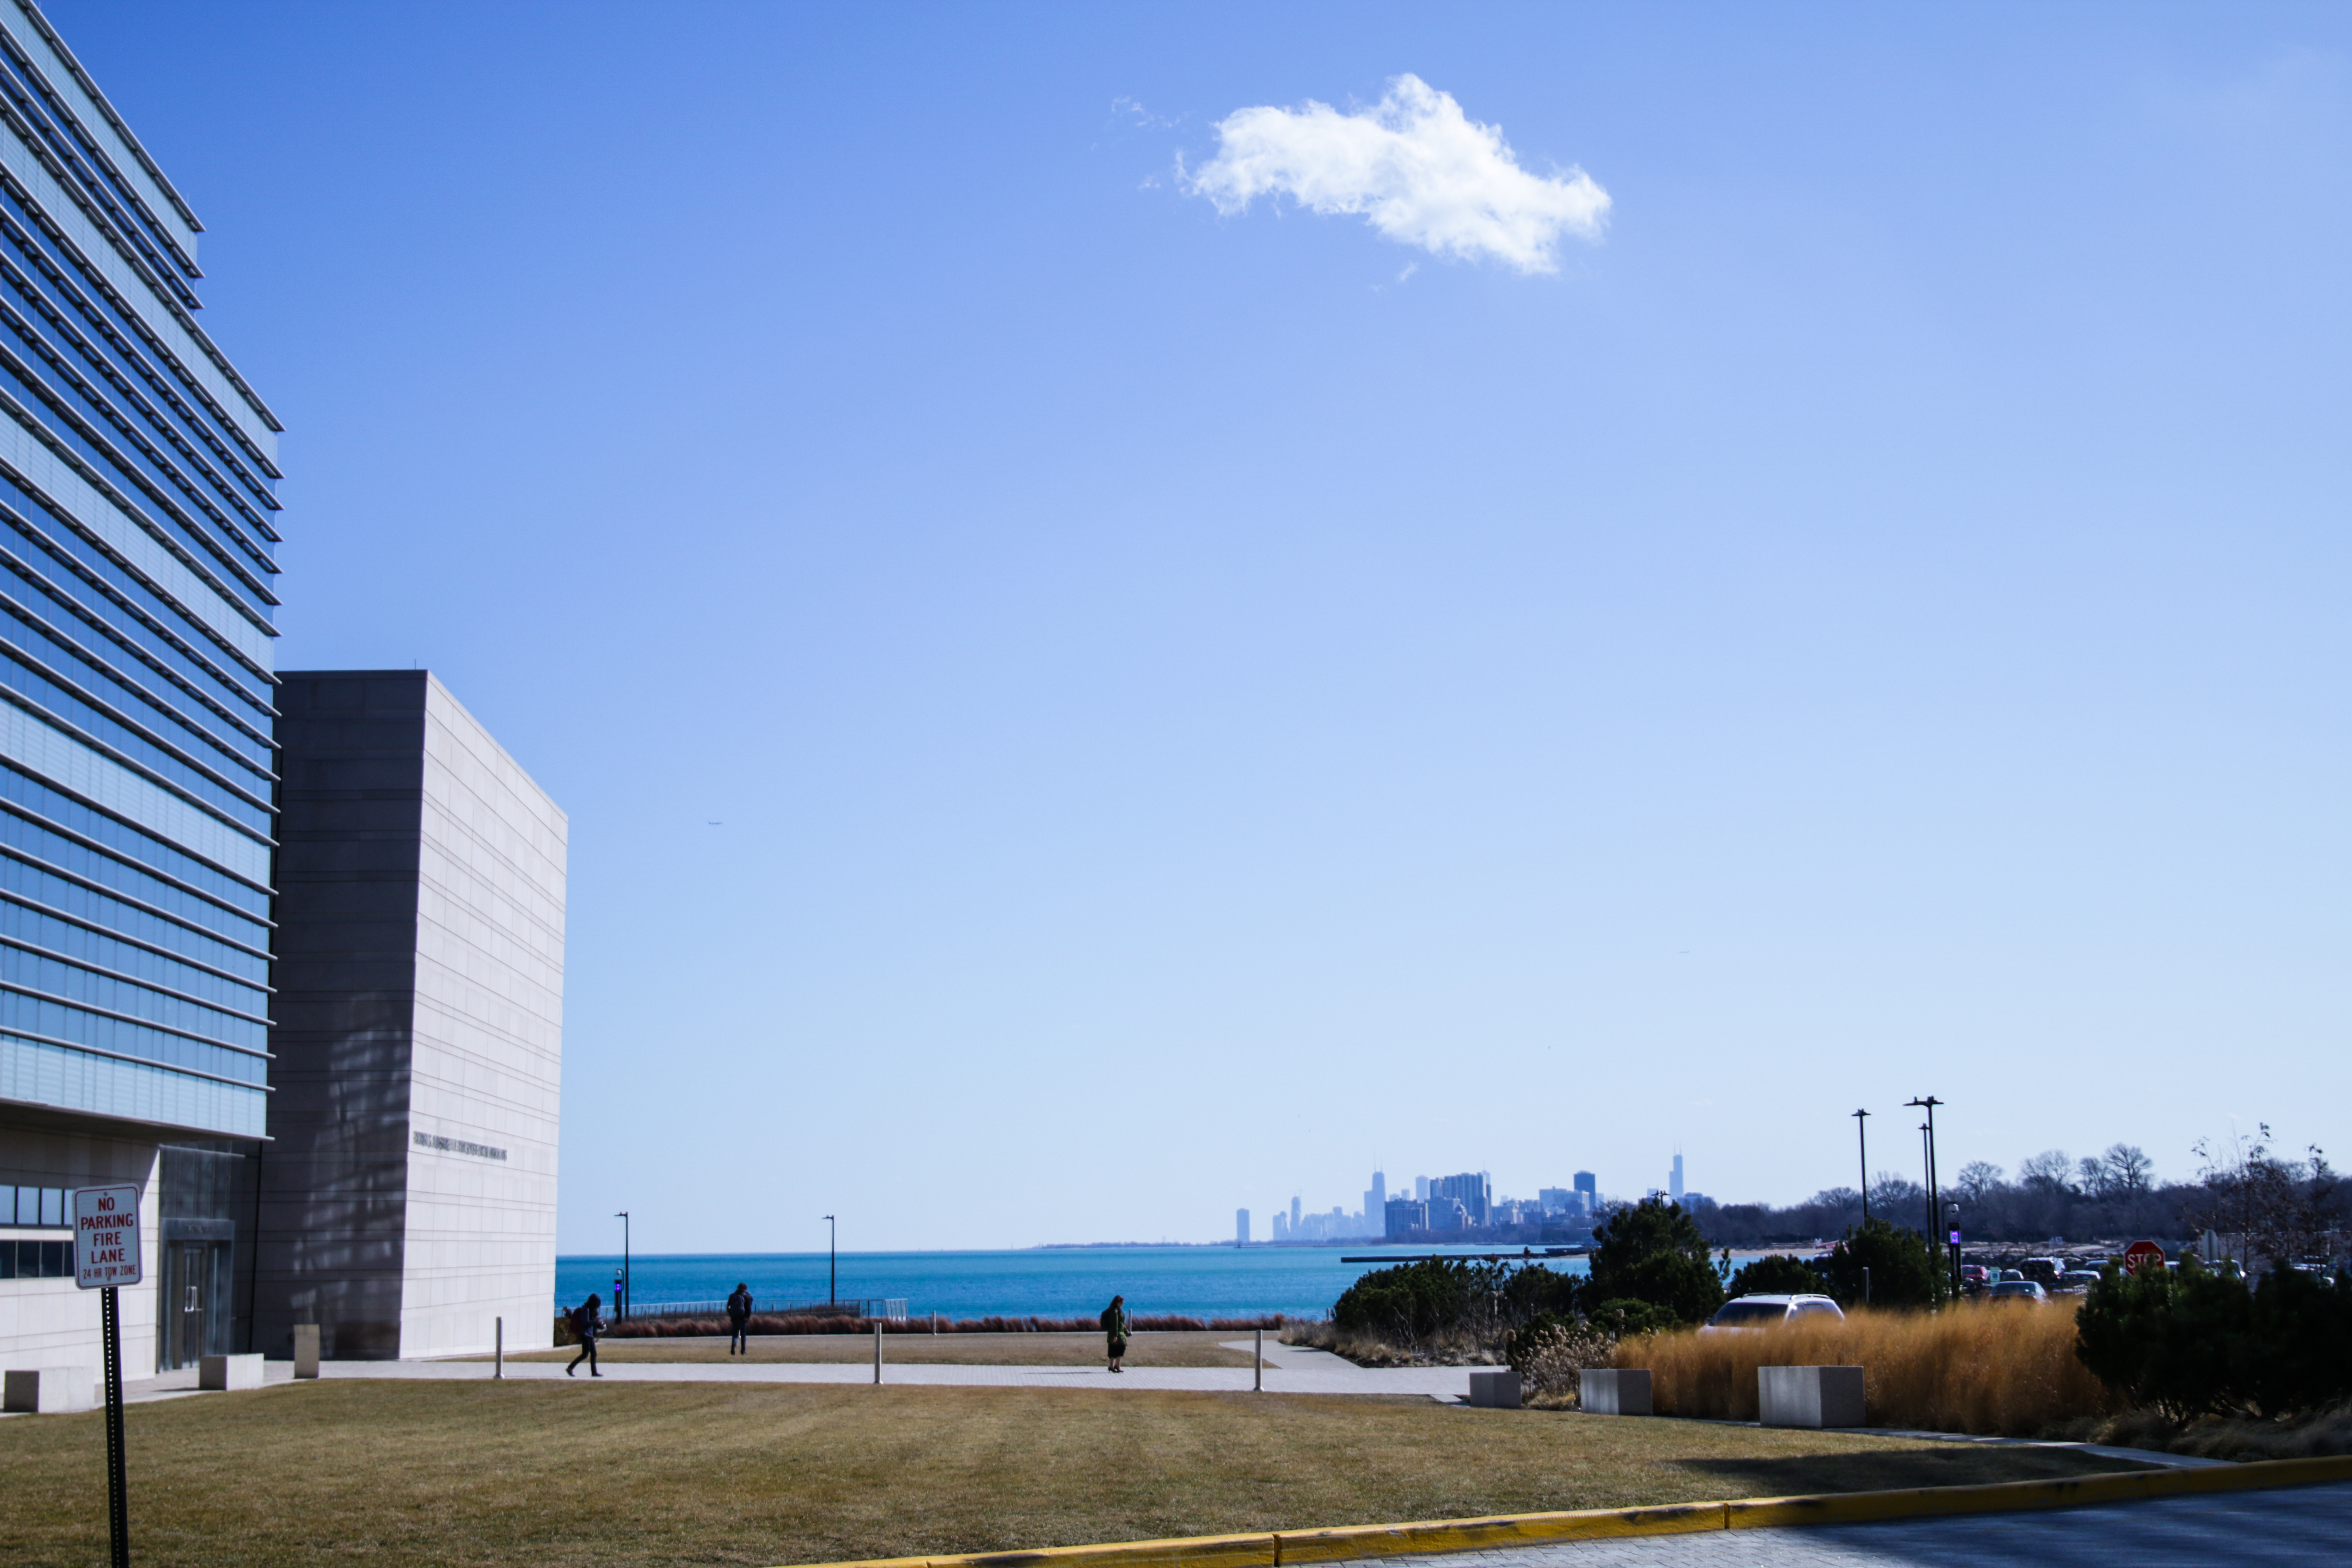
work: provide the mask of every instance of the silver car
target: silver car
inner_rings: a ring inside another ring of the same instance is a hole
[[[1700,1332],[1761,1330],[1807,1319],[1843,1320],[1843,1314],[1832,1298],[1817,1294],[1748,1294],[1730,1300],[1701,1328]]]
[[[2021,1301],[2039,1304],[2046,1303],[2050,1299],[2041,1284],[2031,1279],[2003,1279],[1992,1286],[1988,1293],[1988,1299],[1994,1301]]]

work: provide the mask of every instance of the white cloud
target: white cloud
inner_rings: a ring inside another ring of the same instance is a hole
[[[1297,110],[1261,106],[1236,110],[1216,125],[1221,149],[1186,184],[1228,216],[1244,211],[1255,197],[1287,195],[1317,214],[1364,216],[1386,237],[1434,253],[1498,260],[1528,274],[1556,270],[1555,248],[1563,232],[1591,242],[1600,239],[1612,198],[1579,168],[1548,179],[1522,169],[1498,128],[1469,121],[1453,98],[1408,73],[1394,79],[1379,105],[1349,115],[1312,100]]]

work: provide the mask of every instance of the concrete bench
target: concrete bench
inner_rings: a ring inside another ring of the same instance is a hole
[[[1857,1427],[1866,1425],[1864,1407],[1865,1374],[1862,1366],[1764,1366],[1758,1368],[1760,1424],[1766,1426],[1822,1428],[1826,1427]]]
[[[26,1413],[66,1413],[89,1410],[97,1405],[97,1373],[90,1367],[56,1367],[29,1370],[8,1370],[0,1383],[0,1410]]]
[[[263,1386],[263,1356],[257,1353],[202,1356],[199,1364],[199,1387],[204,1390],[228,1391],[257,1389]]]
[[[1521,1381],[1519,1373],[1514,1369],[1506,1368],[1490,1371],[1474,1371],[1469,1374],[1470,1389],[1467,1402],[1475,1407],[1515,1409],[1521,1407]]]
[[[1580,1407],[1591,1414],[1647,1416],[1652,1414],[1652,1373],[1647,1369],[1584,1369],[1580,1371]]]

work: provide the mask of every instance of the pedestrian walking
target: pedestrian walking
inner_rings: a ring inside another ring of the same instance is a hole
[[[727,1300],[726,1307],[730,1327],[730,1354],[739,1353],[748,1354],[748,1325],[752,1310],[753,1300],[746,1283],[740,1282]]]
[[[601,1298],[593,1292],[582,1307],[574,1310],[571,1316],[571,1327],[582,1347],[580,1352],[566,1368],[567,1376],[572,1375],[583,1359],[589,1363],[593,1376],[601,1376],[596,1361],[596,1342],[601,1327],[600,1314]]]
[[[1100,1315],[1099,1322],[1106,1334],[1109,1373],[1123,1373],[1122,1360],[1126,1352],[1130,1328],[1130,1321],[1124,1306],[1124,1295],[1115,1295],[1110,1303]]]

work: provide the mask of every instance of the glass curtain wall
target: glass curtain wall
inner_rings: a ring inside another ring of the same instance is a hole
[[[264,1134],[275,777],[271,690],[277,423],[196,322],[195,217],[31,5],[0,0],[0,1097],[236,1139]]]

